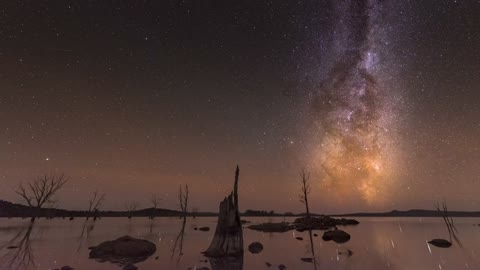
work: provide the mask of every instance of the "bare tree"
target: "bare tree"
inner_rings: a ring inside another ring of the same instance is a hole
[[[105,193],[99,194],[99,192],[97,191],[95,191],[92,196],[92,197],[89,201],[89,206],[87,215],[86,219],[88,220],[89,219],[92,212],[92,211],[95,212],[94,220],[97,218],[96,213],[102,204],[105,199]]]
[[[150,199],[150,203],[151,202],[153,207],[152,208],[152,214],[150,218],[153,219],[155,216],[156,210],[157,208],[160,204],[161,200],[163,200],[160,196],[153,194],[152,195]]]
[[[132,201],[134,202],[129,202],[125,203],[125,207],[128,213],[128,218],[131,219],[132,217],[133,212],[138,208],[138,202]]]
[[[301,203],[305,204],[306,210],[306,216],[310,218],[310,214],[308,200],[308,196],[311,190],[309,183],[310,174],[305,171],[303,168],[300,172],[300,176],[301,190],[299,195],[300,201]]]
[[[197,207],[193,207],[191,210],[193,218],[194,220],[198,214],[199,210],[199,208]]]
[[[180,184],[179,195],[180,209],[182,213],[182,226],[180,231],[175,240],[173,250],[172,248],[171,260],[174,257],[176,252],[178,252],[177,264],[179,263],[180,259],[183,254],[183,248],[184,234],[186,221],[188,202],[189,192],[188,185],[185,185],[185,186],[184,190]]]
[[[34,214],[31,219],[33,222],[40,211],[40,209],[46,204],[53,203],[55,202],[52,198],[63,186],[70,179],[63,174],[59,175],[52,174],[48,175],[46,174],[36,178],[36,179],[29,183],[25,186],[21,183],[15,192],[24,199],[29,206],[35,209]]]
[[[185,189],[182,188],[182,186],[180,186],[179,194],[180,208],[183,217],[185,218],[187,214],[188,201],[189,193],[188,185],[185,185]]]

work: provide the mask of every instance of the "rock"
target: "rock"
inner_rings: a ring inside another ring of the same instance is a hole
[[[251,243],[248,247],[248,250],[253,254],[257,254],[261,252],[263,249],[263,245],[259,242],[255,242]]]
[[[74,220],[74,217],[70,217],[69,220]]]
[[[208,231],[211,229],[208,227],[201,227],[197,230],[204,231]]]
[[[299,240],[303,240],[303,238],[301,237],[297,237],[294,239]]]
[[[280,223],[265,223],[253,225],[250,225],[248,228],[253,230],[265,232],[285,232],[294,229],[294,226],[286,222],[282,222]]]
[[[322,239],[326,241],[328,241],[332,240],[337,243],[344,243],[349,241],[350,239],[350,235],[344,231],[336,229],[335,230],[327,231],[324,233]]]
[[[138,239],[133,238],[129,236],[124,236],[112,241],[106,241],[97,246],[93,247],[92,248],[89,254],[90,258],[95,259],[102,262],[105,261],[111,261],[109,262],[124,264],[142,262],[155,253],[156,249],[155,244],[146,240]]]
[[[428,242],[428,243],[440,248],[448,248],[453,244],[447,240],[443,239],[434,239]]]
[[[196,228],[195,226],[194,230],[198,230],[197,226]]]
[[[155,260],[158,260],[159,258],[159,256],[157,256],[156,255]]]
[[[266,261],[266,266],[269,267],[273,266],[272,265],[271,263],[267,262]]]
[[[287,268],[285,265],[281,264],[279,266],[278,264],[278,269],[281,270],[283,270]]]
[[[16,249],[19,247],[17,246],[10,246],[6,247],[6,249]]]
[[[348,257],[351,257],[353,255],[353,251],[349,249],[345,249],[345,251],[338,251],[336,252],[340,255],[344,255]]]
[[[313,262],[313,258],[301,258],[301,261],[305,262],[309,262],[309,263]]]
[[[139,268],[134,265],[130,263],[126,264],[122,269],[123,270],[136,270]]]
[[[315,234],[312,235],[315,237],[317,237],[319,235],[315,233]]]

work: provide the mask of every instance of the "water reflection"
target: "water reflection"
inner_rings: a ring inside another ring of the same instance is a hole
[[[94,230],[96,222],[96,220],[95,218],[91,221],[87,219],[86,219],[83,224],[81,233],[79,237],[78,238],[78,243],[77,253],[81,251],[82,248],[84,243],[87,243],[88,246],[90,242],[90,235],[93,230]]]
[[[183,254],[183,248],[185,229],[186,222],[186,218],[185,215],[182,219],[182,222],[181,229],[178,234],[174,242],[174,245],[172,249],[171,255],[171,259],[172,261],[176,255],[177,257],[177,261],[176,259],[177,266],[180,261],[181,257]]]
[[[310,248],[312,257],[313,267],[314,265],[313,269],[316,270],[317,270],[317,260],[315,254],[315,250],[313,242],[312,231],[312,230],[307,231],[309,232]]]
[[[239,256],[218,258],[209,258],[210,263],[211,267],[212,270],[243,270],[243,258],[244,260],[243,254]]]
[[[451,248],[443,249],[432,247],[430,252],[426,241],[442,235],[448,239],[447,230],[442,218],[363,218],[359,226],[344,228],[351,236],[351,240],[343,245],[321,240],[322,231],[311,231],[297,232],[292,238],[292,233],[263,233],[247,229],[243,231],[246,243],[257,241],[263,243],[264,249],[260,254],[250,254],[247,249],[243,257],[221,259],[205,258],[201,253],[212,239],[214,231],[198,232],[192,229],[205,224],[215,224],[216,219],[198,217],[193,223],[191,217],[185,220],[176,218],[155,218],[152,233],[148,234],[151,220],[136,218],[131,220],[133,237],[148,239],[157,244],[157,253],[137,266],[142,270],[157,269],[182,269],[207,267],[213,270],[242,269],[277,269],[282,263],[288,269],[338,269],[342,270],[361,269],[381,270],[388,269],[439,269],[439,265],[444,269],[480,269],[478,257],[480,249],[480,219],[455,218],[455,222],[463,248],[455,243]],[[22,270],[29,269],[54,269],[64,265],[69,265],[76,269],[95,269],[118,270],[118,266],[110,263],[101,264],[88,258],[88,246],[124,236],[129,222],[127,218],[105,218],[96,222],[77,219],[73,221],[58,219],[49,220],[41,219],[32,224],[26,219],[0,219],[0,269]],[[251,218],[252,222],[265,222],[264,218]],[[312,258],[311,262],[301,260],[301,258]],[[296,240],[295,236],[303,237],[303,241]],[[9,246],[18,246],[14,249],[8,249]],[[265,266],[267,262],[272,263],[270,267]]]
[[[34,265],[35,265],[34,255],[32,250],[30,237],[34,226],[34,221],[31,221],[28,227],[21,227],[17,234],[9,241],[5,245],[0,247],[0,249],[6,248],[10,250],[10,252],[7,252],[2,258],[0,264],[2,268],[9,269],[27,269]]]

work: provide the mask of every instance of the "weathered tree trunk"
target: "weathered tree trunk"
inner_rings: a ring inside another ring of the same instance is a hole
[[[238,199],[238,187],[239,169],[237,165],[235,176],[234,191],[220,203],[219,210],[219,216],[214,237],[208,249],[203,253],[209,257],[218,258],[230,256],[243,256],[243,236],[242,227],[239,214]]]

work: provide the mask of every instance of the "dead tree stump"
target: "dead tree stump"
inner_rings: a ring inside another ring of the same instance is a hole
[[[208,249],[204,253],[207,257],[218,258],[233,256],[243,256],[243,237],[242,226],[239,214],[238,199],[238,190],[239,168],[237,165],[235,175],[235,179],[233,192],[220,203],[219,210],[219,216],[214,237]]]

